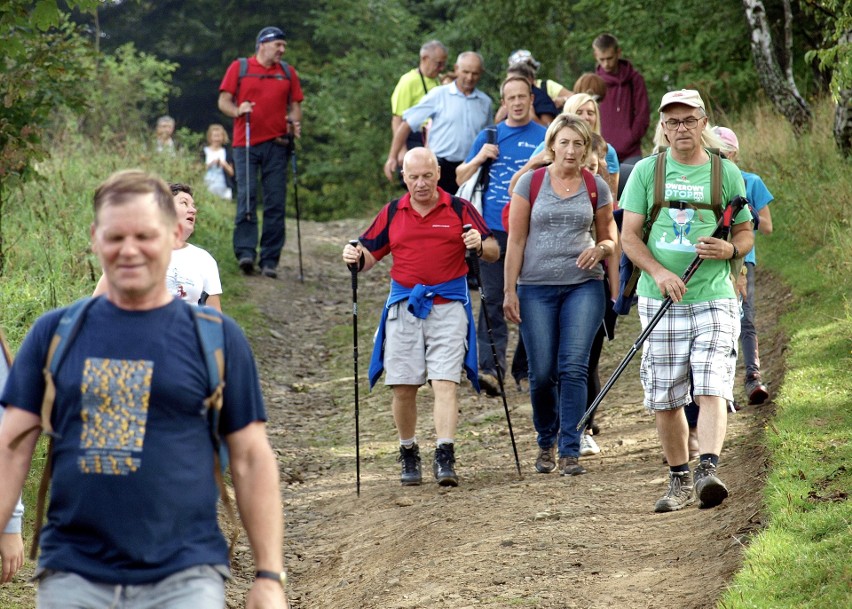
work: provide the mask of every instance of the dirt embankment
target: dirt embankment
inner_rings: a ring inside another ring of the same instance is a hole
[[[379,267],[359,279],[360,417],[361,495],[356,497],[350,276],[340,261],[340,247],[363,229],[362,221],[302,225],[305,282],[296,281],[295,231],[291,231],[281,279],[248,278],[245,293],[259,304],[269,327],[253,338],[270,415],[269,432],[281,463],[286,516],[286,563],[291,582],[288,593],[293,608],[353,609],[452,608],[633,609],[657,607],[711,608],[740,564],[744,544],[761,523],[761,491],[765,459],[760,447],[762,428],[772,406],[749,407],[729,416],[728,436],[719,471],[732,494],[719,508],[704,510],[693,507],[671,514],[653,514],[653,503],[666,489],[667,477],[652,419],[642,411],[637,357],[609,394],[599,415],[601,454],[581,459],[590,473],[574,478],[537,474],[532,466],[537,452],[528,395],[506,388],[523,476],[518,478],[501,400],[476,395],[467,383],[460,390],[461,421],[457,441],[459,488],[441,489],[428,479],[434,438],[429,388],[421,389],[418,434],[424,453],[424,485],[404,488],[398,484],[397,445],[386,388],[367,392],[366,375],[374,324],[386,292],[386,273]],[[782,378],[784,339],[774,324],[788,297],[765,273],[758,273],[758,311],[764,375],[775,391]],[[639,334],[635,314],[620,322],[616,340],[605,346],[601,369],[605,381]],[[246,546],[241,545],[229,594],[233,607],[239,606],[253,571]],[[334,340],[346,347],[328,348]]]

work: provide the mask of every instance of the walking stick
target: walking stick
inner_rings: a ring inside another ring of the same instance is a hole
[[[658,310],[633,344],[626,356],[615,370],[603,388],[580,420],[576,428],[578,430],[583,429],[589,419],[596,410],[606,395],[626,368],[638,350],[673,303],[671,296],[667,296]],[[730,231],[733,219],[742,209],[748,205],[748,200],[738,195],[728,205],[719,219],[711,237],[726,239]],[[681,278],[685,285],[689,281],[703,261],[700,256],[696,256],[689,265]]]
[[[356,494],[360,497],[360,453],[359,430],[359,384],[358,361],[358,342],[357,319],[357,280],[359,263],[356,263],[347,265],[351,273],[352,296],[353,306],[353,352],[354,374],[355,421],[356,464]],[[357,247],[359,242],[357,239],[348,241],[353,247]]]
[[[249,219],[251,206],[250,205],[250,121],[251,111],[244,113],[245,117],[246,158],[245,161],[245,210],[246,219]]]
[[[490,343],[491,351],[495,366],[501,396],[507,421],[510,436],[517,470],[519,477],[523,477],[521,471],[518,454],[505,392],[503,371],[498,359],[496,345],[486,305],[486,297],[482,285],[480,266],[478,257],[474,249],[468,249],[466,253],[466,260],[468,265],[476,279],[483,315],[485,322]],[[463,227],[464,232],[469,231],[473,226],[466,223]]]
[[[297,237],[299,264],[299,277],[300,283],[304,281],[300,224],[300,206],[298,196],[298,184],[297,163],[295,145],[295,138],[293,133],[289,134],[288,150],[291,156],[293,173],[294,201],[296,213],[297,231]],[[292,120],[289,124],[292,125]]]

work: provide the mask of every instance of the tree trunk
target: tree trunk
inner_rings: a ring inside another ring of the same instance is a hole
[[[756,70],[762,87],[775,108],[780,113],[791,123],[795,132],[800,133],[810,126],[812,114],[807,104],[798,91],[790,67],[790,61],[785,62],[783,71],[773,52],[772,37],[767,20],[765,8],[762,0],[742,0],[751,34],[751,48]],[[790,9],[789,0],[784,0],[785,18],[785,41],[787,58],[792,58],[792,37],[790,33]]]

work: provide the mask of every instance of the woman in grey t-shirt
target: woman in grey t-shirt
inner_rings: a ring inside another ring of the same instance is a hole
[[[617,234],[612,214],[611,193],[604,180],[595,177],[597,196],[594,202],[585,184],[582,168],[591,145],[591,134],[586,123],[575,114],[562,114],[551,123],[545,137],[545,149],[552,165],[521,176],[513,192],[509,217],[509,233],[505,265],[504,312],[507,319],[520,324],[520,330],[528,352],[530,392],[539,450],[535,468],[542,473],[553,472],[557,468],[556,448],[561,475],[579,475],[587,471],[578,463],[580,435],[576,428],[587,401],[588,358],[592,341],[602,321],[605,305],[602,261],[613,251]]]

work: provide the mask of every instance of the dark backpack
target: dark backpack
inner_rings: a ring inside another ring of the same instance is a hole
[[[722,160],[719,150],[711,148],[705,149],[710,153],[711,167],[711,203],[697,203],[681,201],[666,201],[664,195],[666,168],[666,147],[657,154],[654,178],[654,202],[646,217],[643,229],[643,242],[647,244],[653,224],[663,208],[694,209],[711,209],[717,221],[722,214]],[[628,315],[635,297],[636,286],[642,271],[622,252],[619,269],[620,281],[619,294],[613,308],[620,315]]]
[[[231,551],[238,533],[235,513],[224,484],[223,473],[228,463],[227,447],[221,440],[219,433],[219,423],[223,402],[224,377],[225,371],[224,332],[221,314],[209,306],[192,307],[196,333],[207,370],[209,396],[204,400],[211,439],[214,446],[215,479],[232,528]],[[41,431],[49,437],[44,467],[38,493],[37,508],[30,557],[35,558],[44,516],[45,502],[51,474],[53,440],[55,433],[52,427],[51,419],[56,393],[54,380],[70,346],[76,338],[86,314],[97,298],[83,298],[70,305],[62,316],[51,340],[44,368],[45,391],[41,408]],[[38,426],[27,430],[11,443],[16,444]]]
[[[243,78],[247,77],[263,79],[286,80],[291,81],[291,74],[289,64],[281,59],[280,64],[283,71],[283,75],[279,74],[270,75],[266,74],[254,74],[248,73],[248,58],[238,58],[239,64],[239,68],[236,92],[234,96],[238,100],[240,83]],[[292,84],[288,90],[288,98],[287,102],[288,110],[292,99]]]

